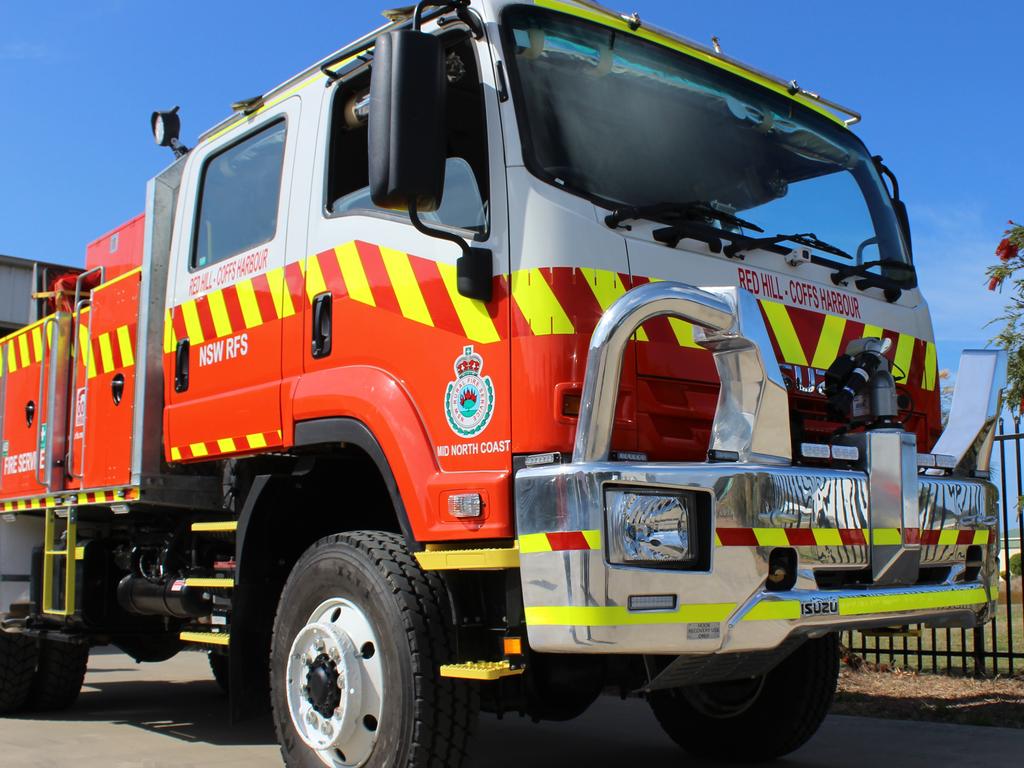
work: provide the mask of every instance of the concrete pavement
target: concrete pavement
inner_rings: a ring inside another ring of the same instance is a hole
[[[94,652],[82,697],[73,710],[53,716],[28,715],[0,721],[0,764],[5,768],[268,768],[282,766],[269,718],[232,727],[228,722],[226,700],[212,680],[204,654],[186,653],[160,665],[137,665],[123,654]],[[643,702],[603,699],[584,716],[570,723],[537,725],[513,716],[502,721],[483,715],[476,747],[474,768],[563,768],[567,766],[642,766],[652,768],[686,765],[686,756],[663,735]],[[1024,755],[1024,731],[831,716],[810,744],[776,765],[803,768],[817,766],[862,768],[870,764],[898,764],[901,768],[1017,764]]]

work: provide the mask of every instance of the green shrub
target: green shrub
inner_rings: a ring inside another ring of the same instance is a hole
[[[1009,572],[1014,576],[1022,576],[1022,558],[1021,553],[1017,553],[1012,555],[1009,561]]]

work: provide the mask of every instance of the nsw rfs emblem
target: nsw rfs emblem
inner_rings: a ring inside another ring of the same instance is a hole
[[[445,395],[445,409],[447,421],[454,433],[464,438],[471,438],[481,433],[488,425],[492,417],[494,406],[494,388],[490,376],[481,376],[483,361],[482,356],[474,352],[472,346],[466,346],[462,355],[457,358],[454,364],[456,378],[448,384]]]

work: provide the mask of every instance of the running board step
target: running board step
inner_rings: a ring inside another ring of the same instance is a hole
[[[485,681],[494,681],[499,679],[523,674],[525,666],[512,667],[508,660],[494,662],[490,661],[481,661],[442,665],[440,669],[440,677]]]
[[[185,585],[189,587],[207,589],[233,589],[235,585],[234,579],[230,578],[185,578]]]
[[[180,633],[179,639],[186,642],[209,645],[227,646],[230,642],[230,633],[224,633],[202,632],[186,631]]]
[[[430,571],[443,570],[488,570],[518,568],[520,564],[518,544],[508,548],[491,548],[463,549],[441,548],[447,545],[428,544],[426,550],[414,553],[422,569]]]
[[[196,522],[191,524],[191,531],[202,533],[232,533],[237,530],[238,522],[234,520],[230,521]]]

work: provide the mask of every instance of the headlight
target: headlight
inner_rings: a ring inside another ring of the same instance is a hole
[[[605,503],[607,513],[609,558],[612,563],[629,564],[655,564],[659,563],[683,565],[696,563],[700,553],[696,494],[688,491],[665,491],[660,489],[606,488]]]

